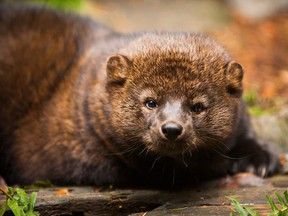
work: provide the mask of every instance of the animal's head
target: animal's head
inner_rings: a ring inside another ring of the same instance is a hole
[[[108,93],[110,102],[110,117],[114,132],[125,145],[131,145],[131,149],[145,146],[146,150],[165,155],[175,155],[193,151],[204,148],[216,149],[225,147],[224,141],[230,137],[238,122],[241,100],[243,71],[241,66],[232,60],[225,50],[215,42],[208,38],[197,34],[165,34],[149,34],[136,39],[125,49],[118,54],[111,56],[107,61],[107,80],[106,89]]]

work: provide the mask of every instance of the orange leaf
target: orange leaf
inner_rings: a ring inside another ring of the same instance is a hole
[[[63,196],[64,195],[68,195],[69,194],[69,190],[66,188],[62,188],[64,189],[60,189],[54,192],[55,195]]]

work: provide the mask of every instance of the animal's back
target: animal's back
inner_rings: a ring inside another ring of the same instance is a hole
[[[67,129],[71,123],[71,113],[80,111],[74,111],[74,90],[81,90],[77,83],[85,66],[89,60],[87,56],[91,49],[97,50],[97,42],[116,34],[108,28],[90,20],[76,15],[60,12],[37,6],[13,5],[0,5],[0,129],[0,150],[1,154],[0,161],[0,175],[11,173],[14,166],[11,161],[14,157],[19,159],[20,155],[28,159],[34,151],[38,151],[37,155],[41,158],[41,151],[45,148],[44,144],[49,143],[49,135],[54,132],[59,134],[70,133]],[[54,119],[58,120],[62,118],[68,118],[63,124],[55,126],[51,123]],[[64,153],[58,149],[54,149],[55,157]],[[21,145],[15,144],[20,136],[28,142],[20,141]],[[19,179],[18,176],[11,175],[8,181]],[[15,173],[20,172],[19,167],[14,169]]]
[[[29,111],[36,109],[52,97],[55,93],[63,81],[68,77],[72,82],[73,76],[70,74],[79,62],[92,36],[97,39],[97,37],[101,38],[111,33],[109,29],[96,24],[88,20],[72,15],[66,14],[37,7],[26,7],[22,5],[1,5],[0,8],[0,102],[0,129],[2,133]]]

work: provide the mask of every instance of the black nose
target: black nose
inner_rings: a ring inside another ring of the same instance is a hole
[[[183,128],[180,124],[174,123],[164,123],[166,124],[162,125],[161,129],[163,134],[168,140],[173,141],[175,140],[182,134]]]

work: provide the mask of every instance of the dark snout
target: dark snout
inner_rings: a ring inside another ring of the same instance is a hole
[[[164,124],[161,127],[161,131],[164,137],[170,141],[174,141],[182,135],[183,129],[182,125],[176,123],[169,122]]]
[[[167,102],[165,105],[164,109],[162,110],[161,121],[162,123],[158,126],[160,126],[159,131],[162,137],[170,142],[182,140],[180,139],[184,137],[185,132],[185,128],[187,124],[187,117],[184,112],[182,108],[182,104],[180,102],[176,101],[177,102]]]

